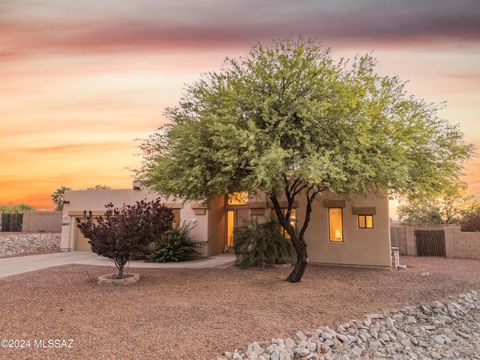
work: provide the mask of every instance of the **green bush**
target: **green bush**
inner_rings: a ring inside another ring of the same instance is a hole
[[[255,266],[262,267],[271,266],[291,260],[293,255],[293,247],[290,241],[284,238],[280,230],[280,225],[276,220],[271,220],[265,223],[259,224],[256,222],[250,222],[243,226],[236,228],[234,234],[234,249],[236,257],[236,265],[242,268],[246,268],[250,266]]]
[[[194,254],[199,254],[195,249],[199,246],[198,243],[192,240],[189,235],[189,230],[188,226],[184,225],[176,229],[173,229],[169,231],[163,236],[161,241],[153,244],[150,250],[149,261],[156,262],[162,263],[167,262],[177,262],[190,260]]]

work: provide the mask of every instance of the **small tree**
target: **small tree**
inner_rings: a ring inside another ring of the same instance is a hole
[[[105,215],[95,218],[91,216],[85,218],[78,226],[83,235],[88,238],[93,252],[101,256],[107,257],[113,260],[118,270],[117,278],[120,279],[124,277],[124,266],[130,260],[132,256],[145,251],[148,245],[152,242],[159,240],[164,233],[172,228],[172,223],[174,219],[172,211],[166,207],[158,199],[150,202],[144,201],[139,201],[132,205],[124,205],[119,208],[115,208],[113,204],[107,204]]]
[[[240,191],[262,191],[271,199],[278,221],[291,238],[297,257],[295,266],[288,278],[291,283],[300,281],[308,262],[305,236],[312,215],[312,204],[321,193],[326,191],[344,196],[353,193],[377,193],[386,195],[388,191],[399,193],[431,194],[439,192],[448,184],[456,182],[464,160],[470,156],[472,148],[463,142],[463,135],[459,128],[438,117],[438,108],[406,94],[403,83],[396,77],[379,76],[375,71],[376,61],[368,55],[349,60],[334,61],[327,50],[320,48],[314,41],[286,39],[274,42],[273,46],[255,45],[246,58],[228,60],[223,71],[211,73],[188,88],[178,107],[166,110],[170,122],[143,143],[145,163],[139,174],[145,184],[162,193],[187,199],[198,200]],[[304,218],[297,231],[290,222],[293,205],[300,196],[305,200]],[[283,211],[279,201],[283,197],[287,202],[287,212]]]
[[[56,209],[54,210],[61,211],[62,211],[64,206],[64,200],[65,192],[71,190],[71,188],[62,185],[56,190],[51,195],[52,200],[56,207]]]
[[[473,197],[466,194],[466,185],[462,184],[447,187],[441,194],[432,196],[418,196],[412,195],[403,200],[398,208],[399,219],[402,223],[409,224],[457,224],[461,222],[464,212],[471,207],[473,203]]]

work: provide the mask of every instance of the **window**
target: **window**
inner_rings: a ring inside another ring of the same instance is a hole
[[[290,224],[295,230],[296,232],[297,228],[297,213],[296,209],[292,209],[291,211],[290,218]],[[284,237],[288,240],[292,239],[291,238],[287,231],[282,227],[281,228],[281,232]],[[271,215],[273,219],[277,219],[276,213],[274,209],[272,209],[272,211]],[[287,213],[287,208],[282,208],[282,212],[285,216]]]
[[[330,241],[339,242],[343,241],[343,208],[329,208],[329,233],[329,237]]]
[[[178,209],[172,209],[172,213],[174,217],[174,219],[172,223],[172,228],[175,229],[179,227],[180,223],[180,210]]]
[[[248,203],[248,192],[234,192],[236,193],[229,194],[227,198],[227,204],[230,205],[247,205]]]
[[[374,228],[373,215],[358,215],[358,227],[361,229],[372,229]]]

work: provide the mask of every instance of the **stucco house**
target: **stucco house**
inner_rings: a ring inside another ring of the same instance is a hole
[[[389,209],[387,197],[353,195],[349,201],[339,198],[327,193],[315,200],[310,224],[305,236],[308,247],[308,255],[311,263],[379,267],[391,267],[391,244],[389,226]],[[268,198],[263,194],[236,193],[226,197],[220,196],[206,203],[186,202],[170,198],[163,198],[165,205],[172,209],[177,223],[187,222],[192,224],[191,236],[204,244],[201,251],[203,256],[216,255],[230,250],[233,243],[233,229],[249,219],[256,219],[261,222],[275,216]],[[106,204],[110,202],[117,206],[134,203],[139,200],[159,198],[158,194],[134,184],[133,189],[68,191],[65,196],[62,224],[61,251],[90,251],[90,246],[77,227],[77,221],[87,214],[94,216],[103,215]],[[292,225],[300,227],[304,216],[305,206],[300,198],[293,211]]]

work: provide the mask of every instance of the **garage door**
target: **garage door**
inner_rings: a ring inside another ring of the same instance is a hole
[[[88,244],[88,239],[84,237],[82,233],[80,231],[76,225],[75,238],[75,250],[80,251],[91,251],[91,247],[89,243]]]

